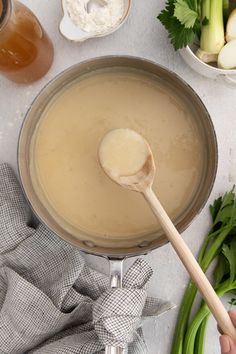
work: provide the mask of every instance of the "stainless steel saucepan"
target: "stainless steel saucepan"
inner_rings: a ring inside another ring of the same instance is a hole
[[[44,110],[55,95],[59,92],[67,85],[86,74],[96,72],[97,70],[106,69],[112,70],[118,67],[132,70],[137,69],[156,76],[160,80],[165,83],[175,92],[181,92],[188,101],[194,111],[197,112],[197,124],[202,133],[204,144],[205,158],[205,162],[198,188],[188,206],[175,222],[177,229],[181,232],[186,229],[193,219],[201,210],[205,204],[211,191],[215,178],[218,158],[216,137],[211,119],[204,105],[194,90],[175,74],[153,62],[140,58],[124,56],[110,56],[106,57],[96,58],[76,65],[63,72],[52,81],[41,91],[32,104],[23,123],[19,139],[18,152],[18,163],[19,173],[23,189],[29,202],[39,219],[50,228],[53,232],[64,240],[70,243],[84,252],[105,257],[110,261],[111,287],[122,287],[122,263],[124,259],[128,257],[142,255],[167,243],[165,236],[161,231],[151,235],[145,235],[142,240],[133,238],[127,247],[120,247],[118,241],[112,246],[105,247],[104,242],[100,244],[99,237],[96,243],[90,240],[89,235],[85,235],[82,231],[76,237],[71,233],[58,224],[38,196],[34,189],[30,172],[30,147],[33,134]],[[105,352],[117,354],[123,352],[121,348],[108,347]]]

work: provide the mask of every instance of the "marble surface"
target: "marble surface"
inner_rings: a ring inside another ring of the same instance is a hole
[[[236,88],[226,86],[221,82],[206,79],[195,73],[183,62],[178,53],[174,52],[168,41],[166,32],[156,19],[157,15],[164,6],[164,0],[133,0],[130,16],[124,26],[112,35],[98,39],[92,39],[81,44],[77,44],[67,41],[59,34],[58,27],[62,12],[59,0],[24,0],[23,2],[35,12],[43,25],[50,35],[55,45],[55,58],[52,68],[43,79],[31,85],[23,86],[15,84],[1,77],[0,85],[0,161],[7,161],[16,169],[17,140],[21,124],[28,108],[35,96],[44,85],[56,75],[66,68],[85,59],[110,54],[114,55],[119,54],[134,55],[150,59],[167,67],[177,73],[193,87],[202,99],[210,113],[216,130],[219,147],[219,163],[216,181],[209,202],[213,201],[217,196],[232,187],[236,180]],[[188,279],[188,275],[170,246],[166,245],[146,256],[147,261],[151,264],[154,270],[154,275],[150,283],[149,290],[150,294],[170,300],[179,306]],[[150,354],[169,354],[178,307],[154,322],[146,324],[144,329]],[[188,229],[182,235],[192,250],[196,255],[203,238],[207,231],[210,223],[208,207],[207,205]],[[219,354],[218,336],[213,318],[209,327],[206,353]],[[99,269],[107,272],[107,262],[91,256],[87,260]],[[227,299],[223,300],[227,306]],[[132,262],[128,261],[126,266]]]

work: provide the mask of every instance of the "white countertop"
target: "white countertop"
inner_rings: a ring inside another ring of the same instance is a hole
[[[167,67],[177,73],[193,87],[202,99],[210,113],[217,133],[219,148],[219,163],[216,181],[209,202],[213,201],[219,194],[229,190],[236,181],[236,88],[227,87],[222,83],[207,79],[195,73],[183,62],[178,53],[174,52],[167,39],[167,32],[155,18],[164,6],[164,0],[133,0],[130,16],[124,26],[115,33],[107,37],[87,41],[81,44],[77,44],[67,41],[59,34],[58,27],[62,12],[59,0],[23,0],[25,4],[33,10],[52,39],[55,47],[55,57],[53,65],[48,74],[41,80],[31,85],[23,86],[15,84],[1,77],[0,82],[0,161],[9,162],[16,170],[17,141],[20,127],[27,109],[35,96],[44,85],[56,75],[66,68],[85,59],[110,54],[114,55],[119,54],[134,55],[150,59]],[[179,305],[189,277],[171,247],[167,245],[149,254],[146,259],[154,269],[154,275],[150,283],[149,291],[152,295],[168,299]],[[145,325],[145,332],[150,354],[169,354],[178,308],[153,322]],[[182,235],[192,250],[196,254],[210,223],[208,204],[188,229]],[[218,336],[213,319],[210,326],[207,343],[206,354],[219,354]],[[106,261],[90,256],[89,261],[101,270],[107,270]]]

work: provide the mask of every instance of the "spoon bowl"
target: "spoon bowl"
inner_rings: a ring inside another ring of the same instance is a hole
[[[142,169],[135,174],[130,176],[120,176],[119,179],[117,177],[117,183],[126,188],[129,189],[142,193],[149,187],[152,187],[153,182],[155,174],[155,170],[156,170],[152,152],[150,149],[150,153],[147,158],[145,163],[142,167]]]
[[[147,187],[151,187],[153,183],[156,168],[152,152],[148,142],[143,137],[132,130],[127,128],[123,129],[116,129],[107,133],[101,142],[98,153],[101,166],[109,177],[118,184],[125,188],[143,193]],[[128,169],[121,160],[118,161],[116,157],[125,153],[127,157],[127,150],[126,146],[127,140],[131,139],[131,137],[136,145],[135,147],[141,149],[141,161],[138,157],[135,150],[131,151],[132,155],[127,161],[128,165]],[[133,169],[129,168],[133,163]],[[111,152],[113,156],[111,158]]]

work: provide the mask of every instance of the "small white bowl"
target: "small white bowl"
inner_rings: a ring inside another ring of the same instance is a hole
[[[203,62],[194,54],[198,48],[196,45],[191,45],[193,46],[188,46],[179,50],[181,56],[186,63],[194,70],[198,73],[209,78],[215,79],[219,79],[222,81],[227,82],[227,83],[235,86],[236,89],[236,69],[227,70],[223,69],[220,69],[209,64],[207,64]]]
[[[67,39],[77,42],[82,42],[90,38],[102,37],[110,34],[114,32],[119,28],[121,27],[128,17],[130,11],[131,5],[131,0],[124,0],[124,13],[122,17],[118,23],[113,27],[108,30],[109,31],[98,33],[94,33],[85,31],[79,27],[74,24],[69,15],[66,6],[66,0],[61,1],[62,5],[63,13],[64,14],[59,26],[60,33]]]

